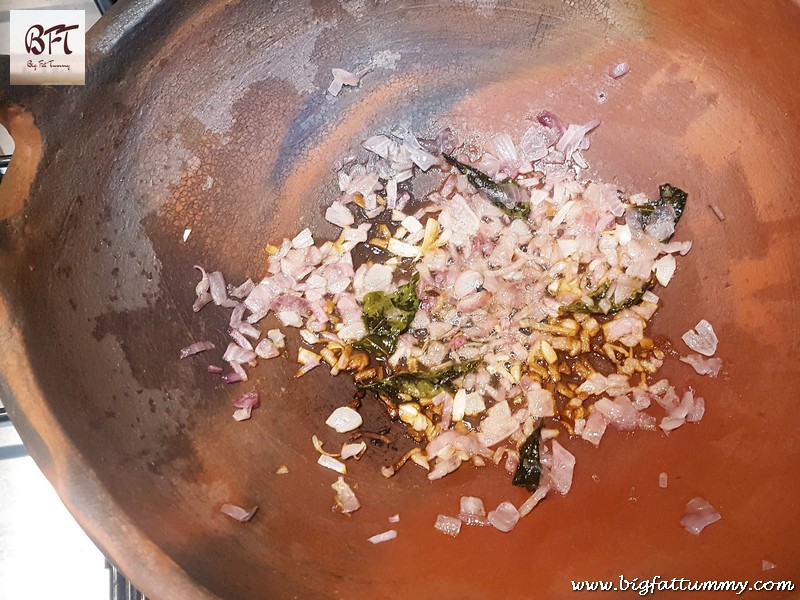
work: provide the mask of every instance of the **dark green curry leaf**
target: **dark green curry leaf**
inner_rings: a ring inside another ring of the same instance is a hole
[[[453,390],[452,381],[476,369],[480,363],[480,359],[476,359],[422,372],[394,374],[383,379],[368,383],[361,386],[400,400],[433,398],[441,392]]]
[[[542,468],[540,460],[540,443],[543,422],[528,438],[519,449],[519,463],[512,481],[513,485],[524,487],[531,493],[535,492],[539,485],[542,472]]]
[[[650,225],[656,222],[666,214],[670,214],[673,221],[673,225],[676,226],[683,214],[688,198],[688,194],[682,190],[666,183],[659,186],[659,199],[649,203],[636,207],[639,217],[639,225],[643,231]],[[659,241],[666,242],[672,237],[671,235]]]
[[[363,300],[363,318],[369,334],[353,344],[354,347],[375,354],[391,355],[395,349],[399,336],[407,330],[414,318],[419,306],[419,300],[416,295],[416,286],[419,280],[419,274],[415,273],[407,284],[400,287],[393,294],[387,294],[379,291],[367,293]]]
[[[653,287],[655,282],[652,276],[644,282],[640,288],[633,292],[630,296],[618,303],[613,301],[610,302],[610,310],[604,311],[600,306],[600,301],[605,298],[611,286],[611,282],[606,280],[592,292],[587,297],[593,302],[589,304],[582,300],[576,301],[575,303],[558,308],[561,313],[570,313],[583,312],[593,314],[608,315],[612,315],[626,308],[636,305],[640,303],[644,294]]]
[[[526,219],[530,213],[530,206],[529,202],[516,201],[523,189],[510,178],[498,183],[481,171],[459,161],[450,155],[442,153],[445,160],[467,176],[470,183],[476,188],[499,209],[513,218]]]
[[[582,300],[577,301],[569,305],[560,307],[558,311],[565,313],[584,312],[595,313],[595,311],[602,312],[598,306],[599,301],[605,297],[610,287],[611,281],[605,280],[602,284],[586,296],[593,302],[589,304]]]

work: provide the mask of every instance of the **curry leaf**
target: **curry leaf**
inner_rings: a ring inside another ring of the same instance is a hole
[[[513,218],[526,219],[530,213],[530,202],[521,202],[516,200],[523,189],[510,178],[498,183],[481,171],[463,163],[451,156],[443,153],[442,155],[445,160],[467,176],[470,183],[484,194],[483,195],[502,211]]]
[[[683,214],[688,198],[688,194],[682,190],[673,186],[666,182],[659,187],[659,199],[649,203],[637,207],[637,210],[642,228],[645,229],[660,218],[664,218],[664,215],[669,214],[673,221],[673,223],[676,227]],[[671,235],[660,241],[665,242],[670,240]],[[671,213],[667,211],[671,209]]]
[[[394,398],[402,398],[406,397],[417,399],[433,398],[441,392],[453,390],[452,381],[476,369],[480,363],[480,358],[472,361],[467,361],[440,368],[422,372],[408,373],[398,373],[376,381],[365,384],[362,386]]]
[[[519,449],[519,462],[512,481],[513,485],[524,487],[530,492],[535,492],[539,485],[542,472],[542,466],[540,460],[540,443],[543,422],[527,439]]]
[[[574,313],[583,312],[592,314],[613,315],[622,310],[638,304],[642,301],[644,294],[653,287],[654,283],[652,275],[642,286],[620,302],[611,301],[609,311],[604,311],[600,306],[600,301],[605,298],[611,286],[611,282],[606,280],[592,292],[587,297],[593,302],[589,304],[582,300],[569,305],[560,307],[559,310],[562,313]]]
[[[389,294],[379,291],[371,292],[365,295],[363,302],[363,318],[369,334],[352,345],[355,347],[373,353],[388,355],[392,354],[396,347],[399,336],[407,330],[414,318],[419,306],[419,301],[416,295],[416,286],[419,280],[419,274],[415,273],[408,283],[398,288],[396,292]]]

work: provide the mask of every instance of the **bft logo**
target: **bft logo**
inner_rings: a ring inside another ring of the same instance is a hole
[[[85,81],[85,12],[77,10],[11,10],[10,15],[11,52],[10,61],[10,84],[15,85],[83,85]]]
[[[60,43],[63,50],[63,54],[68,55],[73,53],[68,44],[68,35],[70,31],[79,29],[80,25],[76,24],[72,25],[60,24],[56,25],[45,30],[42,25],[37,24],[30,27],[27,32],[25,38],[25,46],[28,53],[36,55],[41,55],[46,50],[49,55],[53,54],[53,46]]]

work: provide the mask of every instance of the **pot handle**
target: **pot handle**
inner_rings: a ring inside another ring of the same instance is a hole
[[[10,219],[21,212],[28,198],[31,187],[37,172],[42,153],[42,137],[31,112],[17,105],[0,105],[0,124],[6,128],[14,141],[15,149],[12,156],[0,158],[0,220]],[[4,164],[6,168],[3,173]]]

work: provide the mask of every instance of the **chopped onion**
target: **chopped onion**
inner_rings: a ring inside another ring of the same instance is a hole
[[[318,464],[324,467],[335,471],[339,473],[344,475],[348,472],[345,464],[333,457],[321,453],[317,460]]]
[[[486,517],[486,512],[482,501],[479,497],[462,496],[460,500],[460,506],[459,519],[466,524],[471,525],[487,526],[491,524]]]
[[[501,503],[495,510],[489,512],[488,516],[488,520],[493,527],[503,532],[509,532],[515,527],[520,518],[520,514],[517,510],[511,503],[506,501]]]
[[[252,406],[245,406],[247,407],[240,408],[235,411],[232,416],[238,423],[245,420],[249,420],[251,418]]]
[[[248,277],[242,284],[235,288],[231,291],[230,296],[235,298],[244,299],[252,290],[255,286],[254,282]]]
[[[321,361],[321,356],[302,347],[298,348],[298,355],[297,359],[298,363],[302,365],[295,375],[295,377],[300,377],[319,365]]]
[[[243,322],[238,325],[238,330],[244,335],[250,337],[255,340],[259,339],[261,335],[261,331],[252,325],[248,323]]]
[[[590,132],[602,123],[598,120],[593,120],[582,126],[574,125],[570,125],[556,144],[555,149],[563,153],[567,160],[571,158],[574,152],[578,150],[586,134]]]
[[[699,535],[705,527],[720,520],[721,516],[707,500],[699,497],[694,497],[688,502],[681,520],[681,524],[686,530],[694,535]]]
[[[526,160],[531,161],[537,161],[547,156],[548,152],[548,147],[547,142],[536,127],[530,127],[524,134],[520,143],[520,148]]]
[[[338,202],[334,202],[326,211],[325,216],[326,220],[333,224],[343,228],[352,225],[354,222],[354,217],[350,210],[345,206]]]
[[[390,516],[388,519],[388,521],[392,523],[396,523],[400,521],[400,515],[398,514],[397,514]]]
[[[659,427],[667,434],[672,431],[684,425],[686,421],[685,417],[672,417],[668,416],[663,418],[659,424]]]
[[[523,517],[530,513],[546,496],[550,489],[549,485],[545,483],[539,486],[533,494],[520,506],[519,511],[521,517]]]
[[[220,271],[215,271],[208,274],[209,289],[213,302],[217,305],[221,305],[227,298],[227,293],[225,281],[223,275]]]
[[[695,371],[697,373],[701,375],[706,375],[716,378],[722,366],[722,360],[719,358],[705,358],[699,354],[691,354],[684,357],[680,357],[680,361],[690,365]]]
[[[236,362],[231,362],[230,364],[232,369],[237,376],[238,374],[239,380],[243,381],[247,381],[248,377],[246,372],[241,364]]]
[[[232,329],[228,332],[230,337],[234,340],[237,345],[249,351],[253,351],[253,347],[251,343],[245,338],[241,332],[235,329]]]
[[[362,147],[371,152],[372,152],[385,159],[390,157],[391,154],[396,154],[398,144],[386,135],[376,135],[369,138],[362,143]]]
[[[676,269],[676,261],[673,255],[667,254],[653,263],[652,269],[655,274],[659,284],[665,287],[668,285],[673,276]]]
[[[594,410],[586,420],[580,434],[582,438],[590,442],[596,446],[598,446],[605,432],[609,422],[605,415],[598,410]]]
[[[705,403],[703,397],[697,397],[693,399],[692,404],[687,413],[686,417],[686,421],[692,423],[700,421],[704,415],[705,409]]]
[[[487,447],[492,446],[502,441],[514,433],[519,429],[519,422],[513,418],[507,401],[503,401],[496,404],[487,410],[487,417],[480,423],[478,436],[482,444]]]
[[[565,129],[559,117],[548,111],[541,111],[537,116],[537,121],[545,127],[555,130],[559,135],[563,135]]]
[[[575,463],[575,457],[555,440],[552,440],[552,463],[550,471],[550,480],[554,489],[563,495],[567,494],[571,488]]]
[[[623,76],[629,72],[630,68],[627,62],[621,62],[612,67],[609,72],[610,78],[617,79]]]
[[[665,490],[668,486],[668,474],[665,472],[661,472],[659,476],[659,487]]]
[[[401,226],[413,234],[424,230],[424,227],[416,217],[412,216],[406,216],[401,222]]]
[[[281,349],[285,347],[285,335],[278,329],[272,329],[267,332],[267,337],[272,341],[276,348]]]
[[[358,459],[365,452],[367,448],[366,443],[362,441],[358,443],[347,443],[343,444],[341,451],[341,458],[343,459],[354,458]]]
[[[374,535],[366,540],[373,544],[377,544],[385,542],[393,539],[397,537],[397,530],[389,530],[382,533]]]
[[[249,363],[256,360],[257,356],[255,352],[242,347],[234,343],[229,343],[229,344],[222,358],[227,362],[240,364],[245,363]]]
[[[305,228],[291,240],[292,246],[293,248],[298,249],[306,248],[314,245],[314,241],[311,232],[309,228]]]
[[[316,435],[312,435],[312,443],[314,447],[320,454],[332,457],[339,457],[339,454],[327,452],[323,447],[323,441],[322,443]]]
[[[335,409],[326,421],[326,424],[335,430],[339,433],[345,433],[355,430],[363,424],[363,420],[360,414],[350,407],[345,406]]]
[[[461,273],[456,280],[453,291],[456,298],[462,298],[474,292],[478,291],[483,284],[483,275],[478,272],[469,270]]]
[[[310,345],[318,343],[319,339],[317,335],[307,329],[301,329],[299,333],[301,337],[305,343]]]
[[[484,517],[486,513],[482,499],[477,497],[467,496],[462,496],[460,499],[460,514],[467,514],[465,515]]]
[[[389,252],[397,256],[405,258],[416,258],[419,253],[419,248],[416,246],[399,240],[395,238],[390,238],[388,242],[387,249]]]
[[[201,265],[195,265],[194,268],[201,272],[201,280],[197,284],[195,288],[196,296],[193,306],[193,311],[197,312],[213,300],[209,292],[210,284],[206,270]]]
[[[690,330],[683,334],[682,338],[686,345],[697,352],[706,356],[712,356],[716,351],[718,343],[718,339],[710,323],[704,319],[695,326],[694,330]]]
[[[259,395],[257,391],[253,391],[245,394],[235,401],[233,405],[237,408],[258,408],[261,404]]]
[[[183,359],[189,356],[205,351],[210,350],[215,348],[214,344],[205,340],[200,342],[196,342],[180,350],[180,359]]]
[[[463,389],[459,389],[451,401],[451,422],[457,422],[463,420],[466,411],[467,395],[466,391]],[[446,400],[445,407],[447,402]]]
[[[762,571],[772,570],[773,569],[777,568],[777,565],[767,560],[762,560],[762,564],[761,567]]]
[[[220,512],[239,522],[246,522],[252,519],[259,507],[255,506],[248,510],[236,505],[225,503],[220,508]]]
[[[434,525],[436,529],[449,536],[456,537],[460,532],[462,521],[456,518],[440,514],[439,514]]]
[[[234,372],[232,373],[228,373],[222,376],[222,380],[226,383],[230,384],[235,383],[246,380],[246,374],[244,377],[238,372]]]
[[[356,86],[359,84],[360,80],[363,75],[355,74],[340,68],[332,68],[331,71],[333,78],[333,80],[328,88],[328,93],[337,97],[343,85],[351,86]]]
[[[274,358],[280,355],[280,351],[271,339],[265,339],[258,343],[254,351],[257,356],[263,359],[269,359]]]
[[[341,476],[330,486],[336,491],[335,502],[335,508],[343,513],[348,513],[353,512],[359,509],[361,505],[351,488],[344,480]]]

